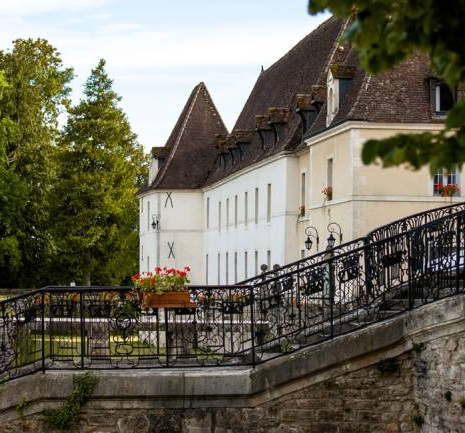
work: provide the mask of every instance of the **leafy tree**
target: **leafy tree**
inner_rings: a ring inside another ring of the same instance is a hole
[[[68,102],[69,89],[68,84],[73,77],[72,69],[64,68],[59,53],[44,39],[19,39],[13,42],[12,51],[0,51],[0,71],[2,71],[2,90],[0,94],[0,187],[2,222],[0,226],[0,237],[4,243],[0,253],[0,263],[1,285],[36,286],[42,284],[46,277],[47,268],[51,255],[51,240],[49,236],[49,200],[50,186],[55,182],[54,148],[58,134],[58,116]]]
[[[26,185],[13,170],[9,170],[9,161],[7,155],[7,147],[9,142],[16,132],[16,126],[12,120],[4,116],[0,104],[0,268],[7,268],[13,271],[17,271],[21,263],[21,252],[19,246],[19,240],[21,237],[21,216],[26,205],[27,197],[27,189]],[[0,100],[2,99],[4,92],[9,88],[4,73],[0,70]],[[5,279],[6,275],[2,275],[0,279],[0,284]]]
[[[461,36],[465,25],[465,0],[457,0],[452,3],[436,0],[309,0],[309,12],[314,14],[328,9],[337,16],[351,18],[352,22],[345,35],[345,39],[352,43],[358,52],[362,67],[370,73],[380,73],[407,59],[417,49],[430,55],[432,69],[438,78],[445,80],[452,90],[465,81],[465,45]],[[465,160],[465,98],[448,113],[443,130],[438,134],[425,133],[420,135],[400,135],[382,140],[371,140],[365,143],[362,154],[363,161],[368,164],[380,158],[386,167],[406,163],[417,169],[429,163],[432,171],[442,167],[451,168],[456,165],[461,166]]]
[[[139,145],[126,117],[118,105],[121,98],[112,90],[112,82],[105,70],[105,60],[100,60],[85,84],[85,99],[70,109],[58,157],[59,180],[54,191],[54,236],[61,261],[68,261],[69,277],[86,285],[91,283],[106,284],[118,283],[124,275],[136,271],[138,262],[138,208],[136,194],[146,168],[144,153]]]

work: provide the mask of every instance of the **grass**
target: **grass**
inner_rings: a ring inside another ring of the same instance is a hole
[[[110,335],[109,345],[102,347],[89,347],[91,339],[86,338],[85,354],[104,358],[109,356],[116,357],[120,356],[134,357],[164,355],[166,351],[162,350],[156,351],[156,346],[139,340],[138,335],[131,335],[126,341],[129,343],[124,345],[125,341],[120,335]],[[50,334],[45,334],[44,349],[46,358],[51,358],[58,361],[71,361],[81,356],[81,337],[75,335],[71,336],[67,335],[55,335],[51,338]],[[30,334],[28,338],[22,339],[14,367],[18,367],[42,360],[42,338],[40,334]]]

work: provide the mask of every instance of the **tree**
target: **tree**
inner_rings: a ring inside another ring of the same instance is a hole
[[[465,0],[457,0],[452,3],[436,0],[310,0],[309,11],[314,14],[328,9],[337,16],[353,19],[345,35],[345,39],[352,43],[359,55],[362,67],[369,73],[380,73],[407,59],[417,49],[430,55],[432,69],[438,78],[445,80],[452,90],[465,81],[465,45],[461,36],[465,23]],[[384,167],[409,163],[415,170],[429,163],[432,171],[444,167],[450,169],[465,162],[465,99],[461,99],[448,113],[443,130],[439,134],[399,135],[383,140],[371,140],[365,143],[362,153],[362,160],[367,164],[381,158]]]
[[[13,42],[13,49],[9,51],[0,51],[0,71],[2,71],[2,89],[0,93],[0,196],[1,210],[0,237],[3,246],[0,246],[0,282],[4,285],[37,286],[45,281],[51,254],[51,240],[49,234],[49,199],[50,187],[54,182],[55,170],[53,157],[58,130],[58,116],[67,104],[70,89],[68,85],[73,76],[72,70],[63,66],[59,53],[45,40],[19,39]]]
[[[21,264],[21,252],[19,246],[19,240],[22,234],[21,229],[21,219],[27,200],[27,189],[26,185],[14,171],[9,169],[9,163],[7,155],[7,147],[16,131],[16,126],[12,120],[4,116],[0,105],[0,269],[9,269],[14,272],[18,271]],[[0,71],[0,101],[4,93],[9,87],[5,77],[4,73]],[[0,282],[5,279],[6,275],[2,275]]]
[[[100,60],[85,84],[85,99],[70,109],[58,156],[59,180],[54,191],[54,235],[60,259],[70,271],[67,277],[90,285],[92,277],[93,283],[106,284],[118,283],[124,275],[136,271],[138,264],[138,215],[137,190],[143,181],[146,168],[145,157],[124,113],[117,105],[121,98],[112,90],[112,83],[105,70],[105,60]]]

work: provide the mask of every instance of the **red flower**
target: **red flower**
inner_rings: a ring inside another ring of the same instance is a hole
[[[183,271],[179,272],[179,275],[182,277],[186,277],[187,275],[187,273],[185,272],[181,272]]]
[[[138,273],[131,276],[133,277],[130,277],[134,280],[137,280],[140,276],[140,274]]]
[[[149,282],[149,284],[152,284],[150,285],[154,284],[154,280],[152,279],[150,279]]]
[[[189,266],[185,266],[184,269],[186,272],[190,272],[191,270]]]
[[[158,275],[161,271],[161,268],[160,267],[156,267],[155,270],[155,271]]]

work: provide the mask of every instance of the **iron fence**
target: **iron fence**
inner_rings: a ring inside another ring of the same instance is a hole
[[[152,307],[142,300],[139,293],[127,287],[47,287],[0,302],[0,382],[35,372],[50,369],[164,368],[173,367],[254,365],[296,350],[358,329],[444,297],[464,292],[465,208],[459,205],[428,212],[404,219],[382,228],[365,238],[359,239],[234,286],[188,286],[188,306]]]

